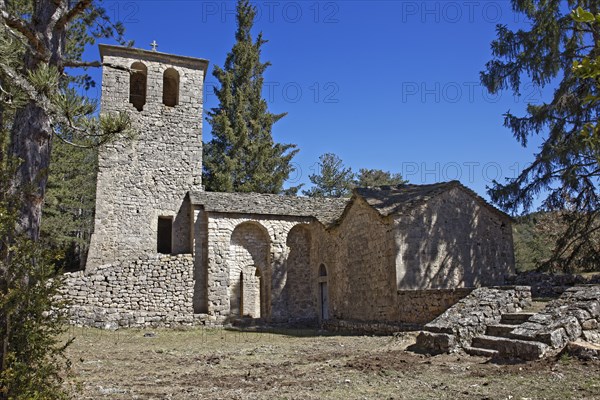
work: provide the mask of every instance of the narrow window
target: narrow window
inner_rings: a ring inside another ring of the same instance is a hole
[[[138,111],[142,111],[144,106],[146,102],[147,82],[147,67],[143,63],[139,62],[134,62],[131,67],[132,72],[130,76],[130,92],[129,101]]]
[[[324,264],[321,264],[318,271],[319,275],[318,281],[319,303],[319,313],[321,320],[325,320],[329,319],[329,304],[327,270]]]
[[[163,254],[172,254],[172,224],[173,220],[172,217],[159,217],[158,220],[157,245],[157,252]]]
[[[174,68],[169,68],[164,72],[163,79],[163,104],[167,106],[172,107],[178,105],[179,87],[179,74]]]
[[[263,284],[261,276],[261,272],[257,267],[256,269],[255,276],[257,281],[258,289],[259,287],[258,293],[257,306],[256,311],[256,315],[252,316],[256,318],[261,318],[261,316],[266,314],[264,308],[264,299]]]
[[[240,278],[239,297],[239,316],[242,317],[244,316],[244,303],[243,299],[244,295],[244,279],[243,272],[240,272]]]

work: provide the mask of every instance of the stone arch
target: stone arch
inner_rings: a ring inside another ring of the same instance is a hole
[[[179,72],[173,68],[169,68],[164,71],[163,76],[163,103],[165,106],[174,107],[178,104],[179,97],[180,77]]]
[[[311,262],[312,232],[306,224],[298,224],[293,227],[287,235],[286,244],[289,250],[282,277],[279,279],[283,288],[277,302],[277,307],[273,306],[273,313],[279,319],[305,323],[314,322],[317,318],[315,312],[315,308],[311,275]]]
[[[130,82],[129,101],[138,111],[142,111],[145,104],[146,104],[147,86],[147,75],[148,71],[146,65],[140,62],[134,62],[131,66],[131,70],[133,71],[130,76]]]
[[[229,278],[229,283],[228,287],[230,303],[230,315],[234,317],[249,316],[255,318],[265,318],[269,312],[268,295],[268,285],[270,273],[269,269],[270,249],[271,245],[268,232],[261,224],[254,222],[244,222],[235,227],[231,235],[228,260]]]

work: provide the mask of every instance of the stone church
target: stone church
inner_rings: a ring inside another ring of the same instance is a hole
[[[250,193],[217,193],[204,191],[201,183],[203,86],[208,67],[207,60],[124,47],[100,45],[102,62],[125,68],[103,68],[101,109],[102,113],[127,112],[137,133],[136,138],[107,144],[100,150],[95,223],[86,270],[65,275],[64,295],[70,300],[71,323],[105,328],[188,325],[220,325],[251,318],[271,323],[336,326],[335,324],[421,324],[429,321],[479,286],[503,285],[505,276],[514,272],[514,255],[510,218],[457,181],[425,185],[407,185],[355,189],[350,199],[321,199]]]

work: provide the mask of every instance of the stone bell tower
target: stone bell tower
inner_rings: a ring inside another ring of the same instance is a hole
[[[120,139],[100,148],[95,223],[86,269],[90,270],[103,264],[156,256],[161,253],[176,254],[191,252],[189,205],[185,198],[188,191],[201,189],[202,155],[202,128],[203,86],[208,64],[206,60],[118,46],[99,45],[103,64],[101,113],[126,112],[131,118],[135,136],[132,140]]]

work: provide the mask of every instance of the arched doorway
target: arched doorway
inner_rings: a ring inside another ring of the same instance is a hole
[[[318,275],[318,285],[319,307],[319,315],[321,320],[325,320],[329,319],[329,304],[328,285],[328,281],[327,270],[324,264],[321,264],[319,268]]]
[[[268,315],[268,288],[270,239],[266,229],[257,223],[247,222],[239,225],[233,231],[230,242],[230,249],[228,258],[230,313],[231,317],[242,317],[263,318]]]

